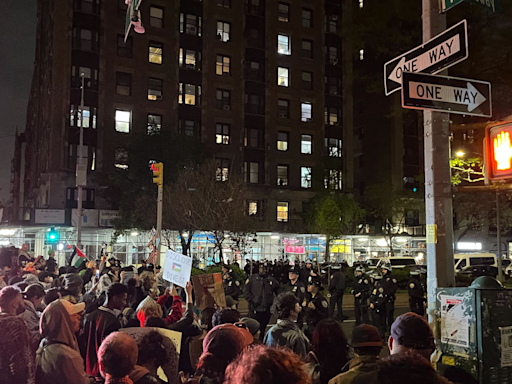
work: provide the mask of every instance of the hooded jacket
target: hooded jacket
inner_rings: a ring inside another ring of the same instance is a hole
[[[21,314],[17,316],[22,318],[25,322],[32,339],[33,351],[36,350],[41,340],[41,336],[39,331],[39,327],[40,315],[36,310],[33,304],[29,300],[25,300],[25,311]]]
[[[41,318],[40,328],[43,339],[36,354],[36,362],[37,366],[36,379],[36,384],[90,384],[94,383],[94,378],[90,377],[85,373],[83,360],[80,354],[77,341],[72,329],[71,319],[61,301],[54,301],[44,311]]]

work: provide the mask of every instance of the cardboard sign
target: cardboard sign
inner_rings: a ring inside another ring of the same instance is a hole
[[[226,301],[221,273],[216,273],[212,274],[193,276],[193,283],[195,294],[196,306],[201,310],[207,307],[213,307],[215,303],[220,308],[226,307]]]
[[[179,286],[184,287],[190,279],[192,264],[192,258],[167,249],[166,255],[163,274],[163,278],[168,281]]]

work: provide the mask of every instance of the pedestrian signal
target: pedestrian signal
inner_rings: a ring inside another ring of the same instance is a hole
[[[512,179],[512,121],[509,121],[491,125],[486,128],[486,140],[485,145],[486,159],[486,170],[489,180],[495,180]]]

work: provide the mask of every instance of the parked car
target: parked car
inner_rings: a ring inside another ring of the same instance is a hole
[[[373,269],[377,268],[377,266],[381,260],[381,258],[376,258],[372,257],[374,258],[369,258],[365,260],[367,264],[368,268]]]
[[[468,276],[472,278],[476,278],[482,276],[489,276],[495,278],[498,274],[498,269],[496,266],[484,265],[476,265],[472,266],[469,266],[462,269],[461,271],[457,272],[457,276]]]

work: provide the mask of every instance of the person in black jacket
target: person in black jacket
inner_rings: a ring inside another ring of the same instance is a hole
[[[411,312],[413,312],[421,316],[424,316],[424,306],[425,292],[419,277],[420,273],[418,270],[411,270],[410,273],[411,276],[408,282],[409,303]]]
[[[356,322],[356,326],[362,324],[369,324],[368,309],[368,296],[370,285],[368,277],[364,275],[365,271],[363,267],[359,266],[355,269],[355,277],[353,281],[352,288],[352,293],[354,296],[354,306]]]
[[[305,315],[305,321],[304,332],[311,341],[311,339],[316,326],[320,321],[328,317],[328,303],[327,301],[320,292],[324,289],[322,285],[322,279],[318,276],[312,277],[308,287],[308,293],[305,300],[302,304]]]
[[[232,272],[228,265],[222,265],[223,281],[224,290],[226,298],[226,305],[229,307],[233,307],[237,305],[240,292],[240,283],[233,277]]]
[[[373,282],[373,286],[372,290],[370,294],[370,307],[372,310],[372,317],[373,325],[378,329],[380,337],[384,340],[386,331],[386,299],[384,296],[384,288],[382,282],[382,276],[378,272],[373,274],[372,278]]]
[[[396,278],[392,275],[392,267],[388,264],[384,264],[382,267],[382,272],[383,276],[382,280],[383,294],[385,298],[386,302],[385,306],[386,308],[386,316],[385,321],[386,329],[389,333],[394,320],[394,304],[396,297],[397,286],[397,282]]]
[[[337,320],[342,321],[346,318],[343,315],[343,307],[342,309],[343,302],[343,298],[345,287],[345,276],[341,270],[340,266],[333,266],[332,268],[334,271],[329,285],[330,299],[329,316],[335,318],[334,314],[336,305],[337,305],[338,309],[338,313]]]
[[[261,264],[259,267],[259,273],[251,276],[246,280],[246,284],[244,288],[245,297],[249,305],[249,317],[257,320],[260,324],[260,338],[262,341],[266,331],[266,327],[270,321],[271,315],[270,309],[273,303],[274,298],[277,294],[279,289],[279,284],[276,279],[268,275],[266,265]]]

